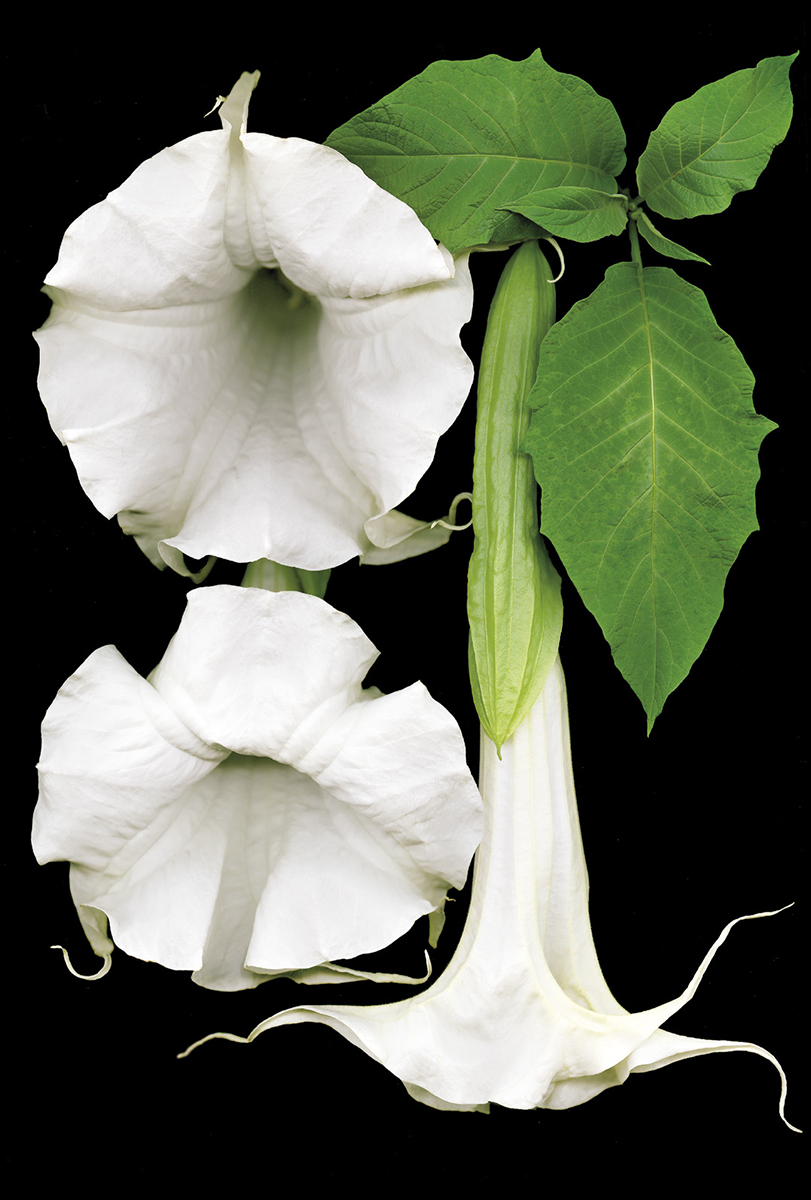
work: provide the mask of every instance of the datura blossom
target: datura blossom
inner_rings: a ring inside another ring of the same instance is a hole
[[[306,983],[347,977],[330,962],[384,947],[442,904],[448,886],[461,887],[482,831],[482,801],[466,764],[464,742],[455,720],[418,682],[389,696],[361,684],[378,652],[353,621],[316,596],[219,585],[190,594],[184,617],[161,662],[145,681],[111,645],[95,651],[60,690],[43,723],[40,796],[34,815],[33,844],[38,861],[69,860],[71,891],[94,953],[108,961],[114,943],[133,956],[192,972],[197,983],[222,991],[252,987],[275,975],[292,974]]]
[[[54,302],[50,316],[36,336],[41,349],[40,391],[53,429],[68,447],[83,487],[100,512],[117,518],[155,564],[190,574],[183,557],[221,556],[240,563],[265,558],[307,570],[324,569],[391,545],[411,531],[406,518],[390,512],[411,492],[433,459],[438,439],[457,417],[472,383],[473,368],[458,339],[473,302],[467,255],[454,258],[434,241],[411,209],[376,185],[335,150],[303,140],[246,132],[247,110],[259,72],[243,75],[219,111],[223,129],[194,135],[145,161],[124,184],[70,225],[44,289]]]
[[[475,861],[470,912],[460,943],[447,969],[425,992],[396,1003],[364,1007],[314,1005],[286,1010],[260,1024],[246,1040],[227,1033],[211,1035],[247,1042],[274,1026],[313,1021],[331,1026],[402,1080],[412,1097],[441,1110],[487,1111],[490,1102],[517,1109],[573,1107],[624,1081],[630,1073],[652,1070],[677,1060],[716,1051],[747,1049],[775,1063],[783,1080],[780,1113],[785,1103],[785,1076],[774,1058],[760,1047],[736,1041],[708,1041],[671,1033],[659,1028],[691,998],[712,957],[734,923],[726,928],[708,953],[686,990],[676,999],[644,1012],[629,1013],[616,1002],[603,979],[592,939],[587,906],[588,884],[573,787],[564,681],[558,659],[530,715],[503,746],[500,762],[494,744],[482,734],[480,787],[485,806],[485,832]]]

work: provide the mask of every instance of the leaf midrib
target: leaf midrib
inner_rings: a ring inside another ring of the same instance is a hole
[[[576,167],[583,170],[592,171],[613,180],[615,178],[607,168],[578,160],[547,157],[534,157],[485,152],[437,152],[431,154],[427,153],[415,154],[372,153],[354,154],[351,160],[357,165],[370,160],[388,159],[411,162],[422,161],[431,162],[435,160],[457,160],[472,159],[479,165],[482,161],[501,160],[514,164],[551,165],[569,168]]]
[[[651,578],[650,586],[654,628],[658,631],[659,625],[657,618],[657,597],[655,581],[657,576],[654,559],[654,536],[657,513],[657,456],[656,433],[656,402],[654,378],[654,367],[655,357],[653,351],[650,320],[643,268],[637,263],[637,278],[642,307],[643,320],[648,352],[651,414],[651,513],[650,549],[649,554]],[[655,681],[658,677],[658,637],[654,637],[652,663],[653,669],[652,676]]]

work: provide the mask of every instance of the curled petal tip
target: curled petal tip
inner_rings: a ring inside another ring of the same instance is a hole
[[[464,500],[471,502],[473,498],[472,493],[468,492],[457,493],[452,502],[447,519],[436,519],[431,525],[431,527],[440,526],[448,529],[451,531],[463,531],[470,527],[473,523],[473,519],[472,514],[468,521],[460,524],[455,523],[456,512],[460,502]]]
[[[247,119],[249,105],[252,93],[260,79],[260,71],[243,72],[239,79],[227,97],[222,100],[222,105],[220,109],[220,117],[224,128],[235,130],[240,138],[247,132]]]
[[[60,945],[53,945],[49,948],[61,951],[68,969],[71,974],[80,979],[87,981],[94,981],[99,979],[106,975],[111,968],[111,955],[107,954],[103,955],[103,965],[97,972],[89,974],[84,974],[77,971],[72,964],[67,949]]]
[[[177,1059],[182,1059],[188,1056],[195,1050],[207,1042],[214,1040],[225,1040],[241,1044],[248,1044],[252,1041],[252,1036],[244,1037],[224,1032],[216,1032],[206,1036],[192,1044],[183,1051],[177,1054]]]

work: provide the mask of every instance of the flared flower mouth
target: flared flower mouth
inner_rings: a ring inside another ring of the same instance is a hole
[[[389,1005],[311,1005],[286,1010],[261,1023],[247,1038],[215,1034],[236,1041],[249,1041],[275,1026],[313,1021],[332,1027],[401,1079],[414,1099],[443,1110],[487,1111],[491,1102],[517,1109],[573,1107],[626,1080],[630,1073],[653,1070],[679,1060],[717,1051],[744,1050],[763,1056],[776,1065],[783,1083],[779,1109],[782,1117],[787,1086],[781,1067],[767,1051],[750,1043],[705,1040],[668,1033],[659,1027],[689,1001],[714,955],[736,922],[731,922],[710,949],[687,989],[676,999],[646,1011],[631,1014],[615,1001],[602,975],[592,937],[588,913],[588,881],[576,809],[563,675],[558,658],[532,711],[503,746],[501,760],[489,738],[482,734],[480,786],[485,808],[485,831],[475,862],[470,913],[460,942],[446,971],[421,994]]]
[[[196,982],[221,991],[252,987],[273,976],[291,974],[304,982],[328,980],[333,959],[346,959],[386,946],[442,903],[448,886],[462,886],[483,826],[481,799],[466,764],[464,742],[454,719],[419,683],[387,696],[361,683],[378,652],[353,621],[315,596],[218,585],[192,593],[177,635],[147,681],[140,677],[111,645],[96,651],[62,688],[44,720],[40,799],[34,815],[33,845],[38,861],[70,860],[72,894],[92,948],[108,958],[114,943],[135,956],[194,973]]]
[[[310,570],[332,567],[380,544],[379,523],[411,493],[432,460],[439,437],[457,416],[470,388],[474,371],[458,337],[471,313],[472,292],[466,255],[454,260],[430,235],[407,205],[384,192],[336,151],[305,141],[247,132],[247,107],[259,74],[244,74],[221,109],[222,131],[197,134],[144,162],[123,185],[76,220],[65,235],[57,264],[45,279],[53,310],[37,337],[41,351],[40,390],[53,428],[69,449],[83,486],[101,513],[117,517],[155,564],[189,574],[183,557],[222,556],[241,563],[263,558]]]

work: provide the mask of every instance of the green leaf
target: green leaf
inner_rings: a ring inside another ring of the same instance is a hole
[[[610,267],[602,284],[553,327],[542,346],[538,376],[529,402],[535,413],[523,447],[532,454],[542,493],[542,531],[551,539],[585,603],[597,619],[612,648],[615,662],[646,708],[649,730],[669,695],[684,678],[704,646],[722,607],[725,577],[749,533],[757,528],[754,499],[760,442],[774,424],[755,413],[752,404],[753,377],[732,339],[717,326],[703,293],[668,268],[644,268],[630,262]]]
[[[531,458],[518,450],[531,416],[525,404],[535,380],[541,343],[555,317],[555,290],[549,265],[536,242],[526,242],[511,256],[501,276],[490,309],[479,374],[472,502],[475,539],[468,575],[468,614],[470,625],[469,669],[474,700],[484,731],[500,749],[533,706],[556,659],[562,623],[561,580],[550,561],[539,532],[538,495]]]
[[[674,219],[717,213],[727,208],[736,192],[752,189],[776,145],[785,138],[792,116],[792,98],[788,75],[796,54],[762,60],[755,68],[739,71],[700,89],[693,96],[672,106],[652,135],[638,165],[637,179],[640,195],[656,213]]]
[[[653,225],[648,216],[640,210],[637,217],[637,227],[640,234],[655,250],[664,255],[680,260],[695,261],[710,265],[706,259],[662,235]]]
[[[579,242],[591,242],[606,236],[621,234],[627,223],[627,198],[620,194],[610,194],[590,188],[565,186],[539,189],[509,204],[509,210],[521,214],[549,232]]]
[[[334,132],[326,140],[385,189],[411,205],[434,236],[454,254],[474,245],[536,237],[540,231],[527,218],[501,210],[533,191],[567,184],[615,193],[616,177],[625,164],[623,128],[612,105],[581,79],[552,70],[538,50],[524,61],[515,62],[493,55],[470,61],[439,61]]]

